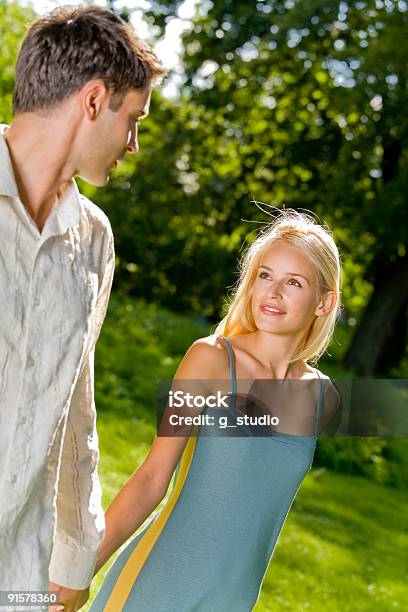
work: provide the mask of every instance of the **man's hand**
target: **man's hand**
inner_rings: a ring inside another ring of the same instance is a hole
[[[75,612],[81,608],[85,604],[89,597],[89,587],[83,590],[70,589],[66,587],[63,587],[54,583],[50,582],[48,589],[50,591],[58,591],[60,594],[60,603],[49,607],[49,612],[55,612],[60,609],[66,612]]]

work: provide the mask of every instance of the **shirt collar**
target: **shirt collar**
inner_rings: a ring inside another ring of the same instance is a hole
[[[52,210],[44,226],[41,237],[44,238],[54,235],[64,234],[69,228],[77,226],[80,222],[81,212],[80,194],[78,188],[74,179],[71,179],[70,183],[65,190]],[[0,196],[9,196],[18,199],[18,204],[24,208],[19,196],[8,148],[4,135],[7,125],[1,123],[0,128]],[[27,210],[23,211],[28,215]]]
[[[4,137],[4,133],[8,127],[8,125],[0,124],[0,196],[7,196],[19,198],[19,195],[10,158],[8,147]]]
[[[41,235],[43,240],[53,235],[62,235],[70,228],[77,226],[80,222],[80,212],[81,208],[79,191],[74,179],[72,179],[69,185],[61,196],[51,212],[45,224]]]

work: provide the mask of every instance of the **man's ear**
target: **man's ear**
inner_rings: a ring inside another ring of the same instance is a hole
[[[337,295],[335,291],[329,291],[322,296],[321,297],[319,303],[315,311],[315,315],[319,317],[328,315],[332,311],[336,304],[337,299]]]
[[[94,121],[98,117],[109,102],[110,92],[102,79],[92,79],[83,86],[79,93],[81,103],[81,107],[84,114],[90,121]]]

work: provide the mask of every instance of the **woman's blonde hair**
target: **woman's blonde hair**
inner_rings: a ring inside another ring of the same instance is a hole
[[[261,260],[273,244],[282,240],[306,254],[312,262],[317,273],[319,295],[322,296],[329,291],[334,291],[337,297],[334,308],[325,316],[316,317],[311,326],[306,341],[291,358],[291,362],[299,360],[315,363],[325,351],[331,339],[340,308],[341,264],[338,250],[329,229],[317,223],[312,215],[299,212],[293,209],[283,209],[278,212],[273,221],[264,228],[247,250],[239,266],[240,274],[237,284],[229,305],[227,314],[217,326],[215,333],[230,336],[252,332],[256,330],[251,307],[251,290],[255,281]]]

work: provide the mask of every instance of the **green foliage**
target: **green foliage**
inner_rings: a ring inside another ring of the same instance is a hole
[[[408,438],[393,438],[366,437],[352,438],[335,437],[318,439],[316,451],[316,464],[329,467],[338,472],[364,475],[377,482],[397,487],[408,488]]]
[[[109,413],[113,418],[143,419],[150,424],[155,424],[156,387],[157,381],[172,378],[180,360],[192,342],[201,336],[208,334],[208,327],[190,318],[183,317],[164,310],[155,305],[130,299],[118,294],[112,294],[107,316],[97,347],[96,358],[95,393],[99,413]]]
[[[269,219],[250,200],[313,210],[330,225],[342,251],[345,271],[343,302],[349,315],[359,318],[367,302],[378,263],[391,263],[404,255],[408,214],[404,201],[407,171],[406,67],[408,58],[406,30],[408,14],[404,3],[319,1],[290,2],[275,0],[256,3],[250,11],[245,0],[234,2],[199,2],[195,20],[183,38],[183,59],[187,77],[179,99],[165,101],[156,94],[150,118],[142,128],[141,151],[135,166],[129,163],[105,191],[93,195],[112,216],[119,256],[117,283],[133,293],[175,309],[188,310],[216,319],[222,309],[226,289],[236,281],[236,261],[247,235]],[[179,0],[154,1],[147,17],[162,28],[166,20],[177,14]]]
[[[130,294],[144,297],[148,301],[156,301],[174,310],[195,312],[201,316],[217,318],[225,300],[225,287],[232,284],[237,278],[236,252],[240,247],[248,228],[239,227],[225,233],[220,226],[227,222],[231,204],[220,199],[217,211],[210,196],[199,201],[187,193],[189,176],[187,151],[194,145],[183,127],[188,119],[187,109],[157,95],[153,100],[151,112],[156,121],[147,121],[140,135],[141,151],[136,161],[137,169],[135,174],[133,160],[125,163],[120,174],[113,177],[110,185],[97,192],[83,183],[82,190],[101,205],[108,214],[114,231],[117,255],[116,286]],[[212,169],[208,167],[205,171],[211,181]]]
[[[25,34],[26,28],[28,24],[34,17],[34,12],[28,8],[23,8],[17,3],[0,0],[0,39],[1,43],[0,64],[0,123],[9,123],[11,119],[12,95],[14,85],[15,65],[19,48],[21,41]]]

